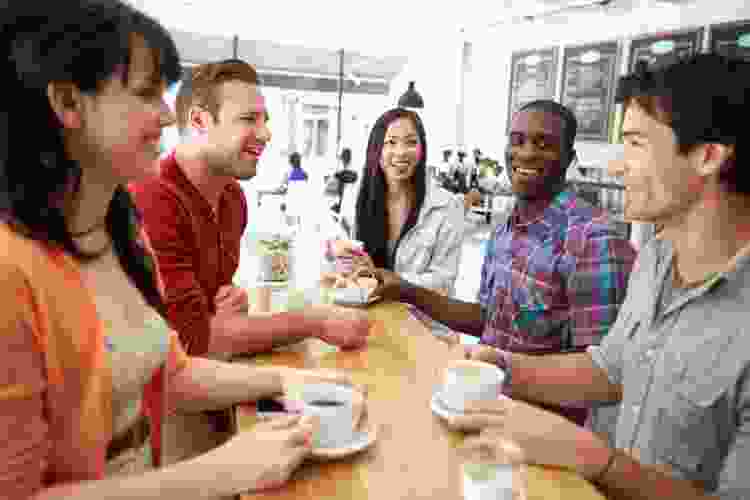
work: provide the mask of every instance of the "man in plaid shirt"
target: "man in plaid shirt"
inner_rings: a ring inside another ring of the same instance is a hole
[[[433,318],[454,330],[480,337],[481,343],[510,352],[537,354],[583,352],[588,345],[598,345],[616,319],[619,308],[625,297],[628,280],[636,253],[626,237],[620,234],[606,212],[593,206],[578,196],[564,183],[567,169],[575,157],[574,145],[577,123],[574,115],[569,109],[553,101],[544,100],[528,103],[513,117],[506,154],[506,160],[516,200],[510,216],[494,230],[483,265],[478,305],[443,297],[415,286],[386,271],[379,270],[382,292],[388,296],[412,304]],[[550,409],[582,425],[588,413],[587,408],[567,406]],[[480,348],[474,359],[481,359],[484,351],[489,359],[497,350]]]

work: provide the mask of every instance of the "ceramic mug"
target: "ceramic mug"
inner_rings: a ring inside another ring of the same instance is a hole
[[[319,419],[320,425],[314,440],[313,446],[317,448],[332,448],[344,446],[352,440],[355,429],[355,388],[331,383],[315,383],[305,385],[300,388],[298,394],[304,415],[316,415]]]
[[[497,399],[502,390],[505,373],[501,368],[488,363],[472,360],[460,360],[452,362],[444,371],[444,381],[440,398],[443,403],[451,409],[462,412],[467,402],[481,400],[490,400]]]

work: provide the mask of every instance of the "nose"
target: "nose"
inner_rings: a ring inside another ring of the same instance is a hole
[[[257,130],[256,137],[259,142],[266,143],[270,142],[272,135],[270,129],[266,123],[261,124]]]

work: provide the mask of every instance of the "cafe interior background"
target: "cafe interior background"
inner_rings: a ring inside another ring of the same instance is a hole
[[[429,165],[438,165],[444,148],[471,152],[475,147],[502,166],[509,115],[522,103],[537,98],[552,98],[572,107],[579,121],[578,163],[568,176],[620,221],[637,247],[651,228],[625,222],[621,216],[623,194],[616,181],[605,174],[606,163],[623,152],[619,132],[622,114],[613,101],[617,77],[631,70],[638,59],[657,60],[711,48],[750,56],[750,3],[738,0],[522,0],[444,2],[384,0],[368,4],[347,1],[289,2],[243,2],[232,0],[133,0],[133,4],[161,20],[172,32],[186,66],[238,56],[258,68],[271,117],[272,141],[263,157],[257,178],[242,185],[253,202],[259,193],[276,191],[288,171],[288,155],[295,150],[302,154],[303,167],[322,188],[325,178],[339,168],[338,154],[343,147],[352,148],[353,168],[361,168],[370,127],[384,110],[394,106],[412,82],[425,103],[419,111],[427,131]],[[168,151],[178,139],[175,128],[165,132],[163,150]],[[178,85],[166,97],[172,106]]]

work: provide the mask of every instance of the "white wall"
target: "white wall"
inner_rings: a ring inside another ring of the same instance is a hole
[[[389,107],[395,107],[400,96],[407,90],[409,81],[415,81],[415,87],[424,99],[425,107],[418,111],[426,130],[428,147],[427,154],[429,163],[438,163],[442,157],[440,151],[447,145],[453,145],[456,141],[456,108],[458,101],[458,68],[460,63],[461,39],[457,33],[446,31],[445,36],[424,39],[404,49],[409,59],[403,71],[391,82]]]
[[[610,40],[625,40],[644,35],[739,20],[750,19],[750,3],[742,0],[697,0],[683,6],[649,6],[634,10],[629,15],[577,14],[544,23],[501,27],[492,33],[478,34],[472,37],[473,45],[472,71],[466,77],[466,133],[467,141],[476,143],[484,151],[499,158],[505,146],[506,139],[505,134],[510,76],[511,55],[515,51],[556,46],[561,47]],[[577,147],[582,165],[605,166],[606,161],[617,154],[621,146],[596,143],[579,143]],[[445,113],[449,113],[450,104],[443,107]]]

